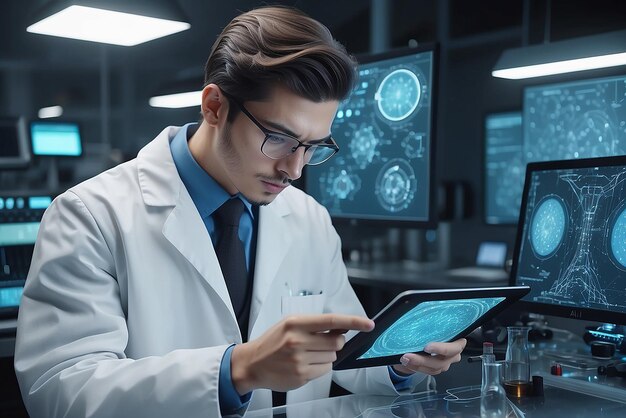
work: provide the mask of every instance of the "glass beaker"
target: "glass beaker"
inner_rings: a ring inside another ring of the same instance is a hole
[[[507,413],[507,402],[506,393],[501,383],[502,363],[483,363],[483,379],[481,387],[481,397],[480,410],[481,418],[499,418],[506,417]]]
[[[532,388],[530,372],[530,358],[528,344],[528,337],[529,327],[507,327],[508,333],[508,343],[505,360],[504,379],[504,386],[507,394],[517,398],[521,398],[530,394]]]

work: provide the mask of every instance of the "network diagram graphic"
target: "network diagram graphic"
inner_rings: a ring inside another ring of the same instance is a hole
[[[595,168],[535,172],[531,178],[519,264],[518,276],[523,284],[531,284],[532,290],[526,299],[542,303],[626,312],[626,289],[623,284],[626,279],[626,167],[599,167]]]
[[[525,139],[524,146],[525,158],[527,162],[598,157],[626,154],[626,76],[617,78],[607,78],[559,84],[541,87],[529,88],[525,95],[524,132]]]
[[[379,336],[372,345],[359,359],[364,359],[391,356],[412,352],[421,352],[429,342],[445,342],[449,341],[494,307],[503,301],[504,297],[463,299],[439,301],[429,301],[421,303],[401,317]]]
[[[626,77],[620,76],[529,87],[524,92],[524,110],[518,133],[513,131],[513,127],[502,126],[488,133],[487,153],[486,216],[488,223],[516,223],[518,218],[526,164],[530,162],[599,157],[626,154]],[[518,145],[514,143],[514,135],[522,136],[523,131],[523,136]]]
[[[323,165],[307,168],[307,192],[327,207],[333,216],[379,219],[385,219],[390,217],[411,220],[429,220],[430,157],[431,135],[430,131],[432,88],[432,52],[428,51],[361,65],[358,72],[359,76],[358,83],[348,99],[340,104],[332,128],[333,136],[340,148],[340,153]]]

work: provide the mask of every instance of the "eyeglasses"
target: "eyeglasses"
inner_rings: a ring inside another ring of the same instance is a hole
[[[264,127],[240,102],[229,96],[227,96],[264,134],[265,138],[261,146],[261,152],[266,156],[272,159],[282,159],[296,152],[298,148],[304,147],[304,162],[308,165],[318,165],[324,163],[340,150],[338,146],[331,135],[321,139],[311,141],[304,143],[292,136],[283,133],[272,131]]]

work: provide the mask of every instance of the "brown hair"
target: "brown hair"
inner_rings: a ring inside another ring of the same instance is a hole
[[[214,82],[223,92],[241,102],[266,99],[272,85],[281,84],[300,96],[315,102],[345,99],[352,89],[355,78],[356,62],[340,43],[333,38],[329,30],[322,24],[296,9],[282,6],[272,6],[255,9],[237,16],[226,26],[213,45],[211,52],[206,64],[204,86]],[[229,112],[228,120],[232,121],[236,112]]]

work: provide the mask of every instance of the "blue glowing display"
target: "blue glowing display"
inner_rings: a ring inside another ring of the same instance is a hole
[[[332,217],[386,221],[406,221],[426,223],[432,220],[431,205],[431,156],[432,152],[431,121],[433,117],[434,55],[432,51],[410,51],[404,56],[386,57],[359,65],[358,72],[359,79],[349,97],[340,104],[332,128],[333,137],[340,147],[340,152],[329,161],[319,166],[307,167],[306,178],[306,191],[328,208]]]
[[[487,222],[491,224],[513,224],[518,221],[522,195],[525,169],[525,161],[523,160],[522,121],[521,113],[516,112],[491,114],[485,120],[485,217]]]
[[[23,291],[23,287],[9,287],[5,288],[0,288],[0,308],[13,307],[19,306],[19,302],[21,298]]]
[[[82,146],[79,127],[74,123],[66,123],[34,122],[30,125],[32,149],[34,155],[47,156],[80,156],[82,153]]]
[[[28,198],[29,206],[32,209],[45,209],[51,204],[52,200],[50,196],[33,196]]]
[[[533,217],[530,237],[533,248],[539,256],[545,257],[555,251],[562,240],[565,229],[566,220],[564,208],[557,198],[551,197],[541,203]]]
[[[527,187],[526,205],[523,209],[523,227],[519,239],[521,243],[516,262],[515,284],[520,285],[531,285],[531,292],[522,300],[569,309],[592,309],[610,312],[626,313],[626,211],[626,165],[570,168],[538,169],[531,173]],[[569,310],[563,314],[571,314]]]
[[[625,208],[617,218],[612,228],[611,237],[611,250],[614,257],[619,263],[621,266],[626,267],[626,210]]]
[[[359,359],[365,359],[398,355],[406,353],[423,351],[425,346],[431,342],[442,342],[449,341],[498,304],[505,300],[504,296],[503,297],[485,298],[463,299],[423,302],[405,314],[380,335],[373,344]]]

